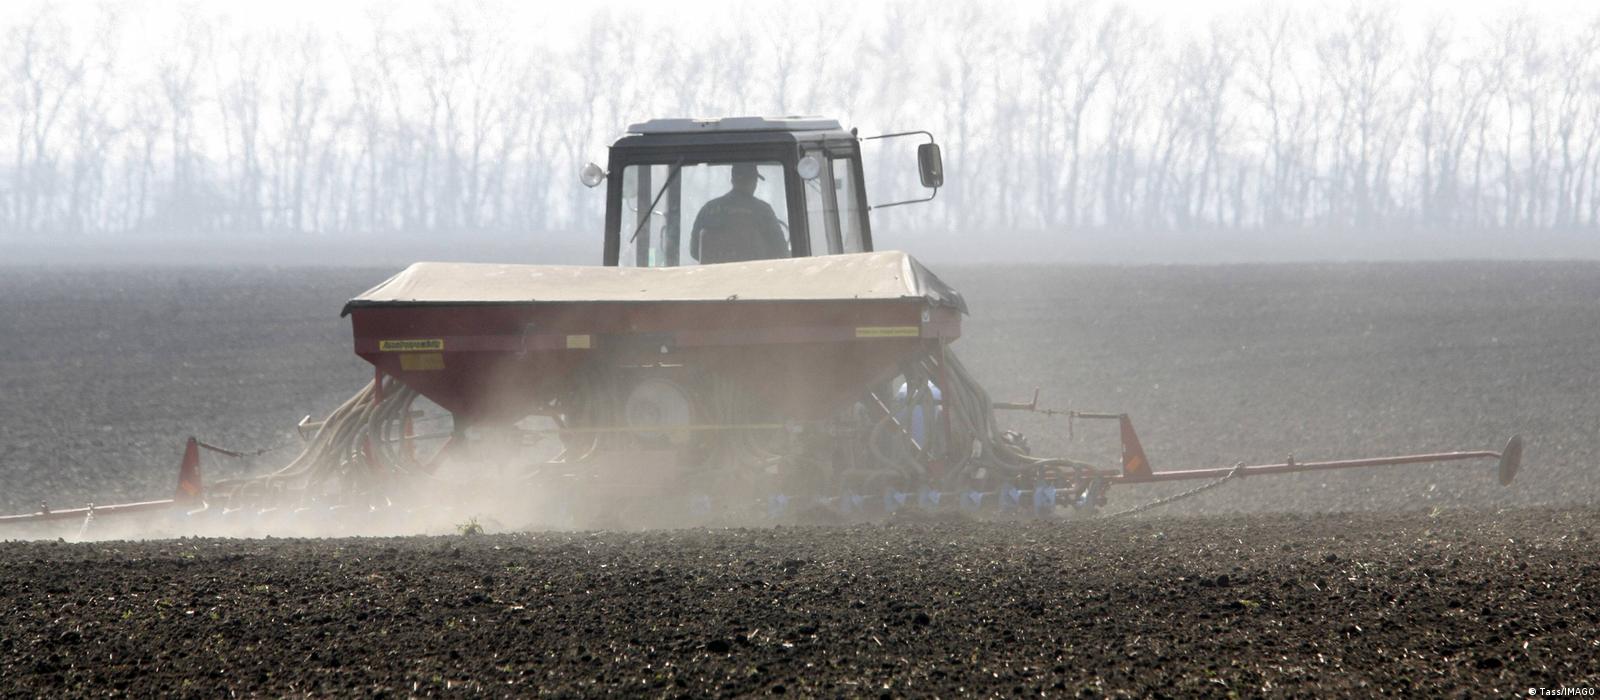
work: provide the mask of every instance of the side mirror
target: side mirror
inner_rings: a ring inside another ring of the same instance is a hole
[[[580,181],[587,187],[592,188],[596,187],[605,181],[607,174],[603,168],[593,162],[589,162],[580,172]]]
[[[925,188],[936,189],[942,187],[944,181],[943,177],[942,158],[940,148],[937,143],[925,143],[918,146],[917,155],[921,183]]]
[[[908,204],[931,201],[944,182],[942,159],[940,148],[934,140],[933,134],[924,130],[915,130],[864,137],[859,140],[864,141],[914,136],[926,137],[926,142],[919,145],[917,151],[918,169],[922,186],[933,191],[923,198],[899,201],[869,206],[870,209],[880,209]]]

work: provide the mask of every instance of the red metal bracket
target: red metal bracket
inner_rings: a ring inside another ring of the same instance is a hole
[[[196,438],[191,436],[187,440],[183,457],[180,466],[179,478],[174,499],[174,503],[187,505],[201,502],[203,498],[203,485],[200,466],[200,445]]]
[[[1098,420],[1115,420],[1119,423],[1122,464],[1121,479],[1134,480],[1149,479],[1152,475],[1151,464],[1127,413],[1104,413],[1067,411],[1070,435],[1072,422],[1079,419]],[[997,407],[1008,408],[1016,407],[1036,412],[1045,413],[1046,409],[1037,409],[1037,394],[1032,405],[1021,405],[1011,404]]]
[[[1120,414],[1118,418],[1120,427],[1120,433],[1122,452],[1123,478],[1149,478],[1152,474],[1151,466],[1140,441],[1127,414]]]
[[[1497,471],[1498,481],[1503,486],[1509,486],[1520,469],[1523,449],[1523,441],[1521,435],[1513,435],[1507,442],[1499,456],[1499,461]]]

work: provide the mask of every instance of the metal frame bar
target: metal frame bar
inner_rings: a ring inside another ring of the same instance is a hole
[[[1118,474],[1104,475],[1109,482],[1127,484],[1152,483],[1187,480],[1221,478],[1237,470],[1240,476],[1293,473],[1358,468],[1444,462],[1474,459],[1500,459],[1503,453],[1485,450],[1445,452],[1340,460],[1305,462],[1290,460],[1281,463],[1228,467],[1172,470],[1139,474]]]

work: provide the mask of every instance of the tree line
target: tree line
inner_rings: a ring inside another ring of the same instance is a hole
[[[1394,7],[1357,2],[1332,11],[1267,7],[1184,32],[1118,4],[1061,0],[1024,12],[966,0],[946,3],[891,2],[867,16],[844,5],[759,5],[690,32],[616,9],[593,12],[567,46],[529,40],[496,4],[442,4],[423,22],[402,23],[374,9],[363,26],[259,30],[189,7],[151,21],[110,4],[85,12],[43,3],[3,27],[0,137],[0,235],[344,233],[535,233],[598,228],[601,204],[575,177],[628,123],[659,115],[836,114],[867,132],[925,128],[941,136],[948,186],[930,206],[898,210],[892,225],[944,230],[1107,230],[1592,229],[1600,217],[1600,22],[1545,22],[1518,13],[1471,24],[1443,17],[1418,27],[1403,22]],[[914,189],[915,173],[892,153],[868,158],[869,193]]]

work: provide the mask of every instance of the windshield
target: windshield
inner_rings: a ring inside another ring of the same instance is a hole
[[[661,267],[788,257],[790,253],[785,168],[776,160],[714,163],[635,165],[624,168],[622,188],[623,215],[620,265]]]

